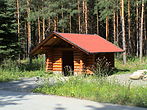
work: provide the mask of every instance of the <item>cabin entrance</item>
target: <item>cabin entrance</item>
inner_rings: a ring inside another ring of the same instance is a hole
[[[73,51],[63,51],[62,56],[62,69],[63,73],[65,76],[72,75],[74,70],[74,62]]]

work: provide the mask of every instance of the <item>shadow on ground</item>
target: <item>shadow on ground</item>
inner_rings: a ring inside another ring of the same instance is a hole
[[[19,101],[25,100],[29,100],[27,99],[22,98],[29,93],[27,93],[13,92],[13,95],[12,92],[8,92],[8,90],[6,94],[6,91],[0,90],[0,108],[5,106],[14,105],[18,105],[19,103]]]
[[[130,72],[130,70],[128,69],[118,69],[117,68],[113,69],[110,73],[111,75],[116,74],[120,72]]]

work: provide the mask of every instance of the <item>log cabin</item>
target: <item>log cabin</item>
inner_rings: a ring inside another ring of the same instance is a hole
[[[67,74],[65,70],[65,67],[69,66],[73,73],[74,74],[81,74],[84,72],[86,72],[87,74],[91,74],[94,72],[91,70],[91,66],[95,64],[97,58],[101,58],[105,57],[107,60],[111,65],[111,67],[114,67],[114,53],[118,52],[122,52],[125,51],[116,46],[110,42],[99,36],[100,35],[83,34],[63,33],[53,32],[40,43],[32,50],[30,54],[33,55],[41,54],[45,54],[46,58],[46,71],[51,71],[55,73],[62,73],[66,76]]]

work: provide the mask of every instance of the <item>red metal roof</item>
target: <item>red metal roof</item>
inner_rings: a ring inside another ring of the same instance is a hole
[[[110,42],[101,37],[97,35],[87,34],[78,34],[66,33],[62,33],[54,32],[52,33],[44,40],[32,50],[30,54],[32,54],[32,55],[41,53],[41,51],[39,52],[37,51],[41,50],[41,47],[45,44],[49,42],[50,42],[50,38],[54,36],[56,36],[65,41],[66,42],[67,42],[77,48],[87,53],[97,53],[114,52],[121,52],[125,51],[120,48],[116,46]]]
[[[116,46],[110,42],[101,37],[97,35],[85,34],[78,34],[64,33],[60,33],[54,32],[57,34],[65,40],[70,43],[76,46],[77,46],[82,49],[86,51],[87,52],[92,53],[107,52],[122,52],[125,51],[120,48]]]

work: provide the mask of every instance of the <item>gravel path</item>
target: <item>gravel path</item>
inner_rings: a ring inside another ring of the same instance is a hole
[[[58,77],[54,76],[56,77],[51,77],[47,79],[40,78],[38,79],[37,77],[27,78],[23,78],[20,80],[16,81],[4,82],[0,82],[0,90],[6,90],[13,91],[17,91],[22,92],[20,91],[25,92],[30,92],[35,88],[45,83],[49,83],[47,84],[52,85],[56,83],[60,80],[60,81],[64,81],[68,80],[68,77],[60,77],[56,76]]]
[[[147,81],[139,80],[133,80],[129,79],[129,76],[132,74],[128,73],[130,74],[122,74],[109,76],[108,78],[110,81],[114,81],[123,85],[127,85],[126,86],[130,84],[132,86],[138,86],[143,87],[147,87]]]
[[[20,91],[27,92],[31,92],[31,90],[38,86],[37,81],[36,83],[36,78],[34,77],[32,78],[25,78],[21,80],[16,81],[4,82],[0,82],[0,90],[8,90],[11,91],[9,90],[14,91]]]

